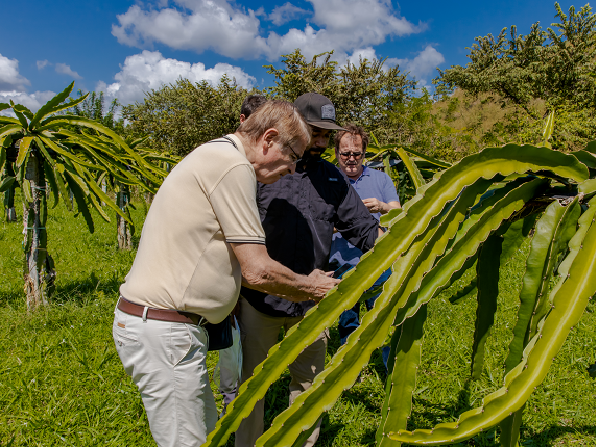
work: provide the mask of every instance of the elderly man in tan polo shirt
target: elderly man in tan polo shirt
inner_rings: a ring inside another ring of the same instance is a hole
[[[200,146],[174,168],[157,193],[145,221],[136,258],[120,289],[121,295],[115,313],[113,335],[120,359],[141,393],[153,437],[160,446],[198,446],[206,441],[206,436],[215,426],[217,414],[206,365],[208,338],[203,326],[206,322],[219,323],[231,312],[237,301],[241,284],[294,301],[319,300],[338,282],[319,269],[307,275],[296,274],[268,256],[256,200],[257,181],[271,184],[287,174],[292,174],[310,139],[310,131],[302,116],[290,102],[270,101],[261,107],[238,128],[237,132]]]

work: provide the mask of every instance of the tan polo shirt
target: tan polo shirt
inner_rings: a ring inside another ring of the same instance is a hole
[[[241,143],[235,135],[228,135],[236,142],[238,149],[228,142],[207,143],[197,148],[179,163],[166,178],[154,199],[144,224],[136,258],[120,289],[121,295],[136,304],[161,309],[173,309],[200,314],[213,323],[221,322],[232,310],[238,298],[241,282],[241,268],[229,242],[266,243],[256,203],[257,175],[247,159]]]

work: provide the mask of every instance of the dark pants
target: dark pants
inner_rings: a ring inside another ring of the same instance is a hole
[[[358,301],[353,308],[345,311],[340,316],[338,325],[338,329],[342,345],[345,343],[348,337],[360,324],[359,316],[361,303]],[[388,268],[380,277],[370,289],[365,292],[365,293],[374,289],[382,285],[389,277],[392,271]],[[364,301],[367,311],[370,311],[374,306],[376,299],[379,297],[380,293]],[[386,346],[382,348],[382,354],[383,362],[386,368],[389,355],[390,347]]]

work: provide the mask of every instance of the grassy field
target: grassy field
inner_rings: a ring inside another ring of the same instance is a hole
[[[56,261],[57,290],[51,306],[29,315],[25,310],[22,277],[22,223],[0,223],[0,342],[3,353],[0,364],[0,445],[41,446],[137,446],[154,445],[138,392],[121,367],[111,335],[112,315],[118,295],[118,288],[134,259],[134,254],[116,250],[115,222],[106,223],[97,218],[95,235],[89,234],[82,216],[73,217],[61,205],[50,211],[47,225],[49,251]],[[455,419],[458,414],[479,405],[482,398],[502,385],[502,367],[511,333],[511,322],[517,311],[517,295],[523,273],[525,246],[502,270],[497,322],[487,344],[486,364],[482,378],[475,382],[469,381],[470,358],[475,316],[475,301],[472,297],[457,305],[451,305],[445,296],[431,302],[425,333],[423,358],[409,427],[425,427]],[[520,443],[526,446],[596,446],[596,381],[588,376],[586,368],[595,361],[596,321],[593,300],[579,324],[575,327],[544,381],[527,403]],[[318,444],[322,446],[372,446],[383,398],[385,371],[378,350],[362,373],[363,381],[347,391],[324,418]],[[287,372],[266,395],[266,425],[287,406],[287,387],[290,380]],[[464,444],[491,446],[499,443],[499,430],[491,429]],[[328,354],[328,361],[339,346],[339,336],[334,326]],[[133,215],[140,229],[146,209],[141,203]],[[208,366],[213,370],[218,354],[210,352]]]

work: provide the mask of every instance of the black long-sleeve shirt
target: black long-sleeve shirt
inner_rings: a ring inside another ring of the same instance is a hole
[[[314,269],[327,269],[334,227],[351,243],[365,252],[372,248],[378,235],[378,223],[370,213],[349,181],[335,165],[323,160],[309,163],[306,167],[298,166],[294,175],[286,175],[280,180],[270,185],[258,184],[257,201],[261,219],[266,235],[266,245],[269,256],[297,273],[308,274]],[[292,302],[281,298],[243,287],[241,293],[255,309],[265,314],[276,317],[301,316],[314,306],[314,301]]]

